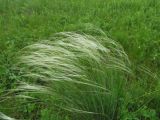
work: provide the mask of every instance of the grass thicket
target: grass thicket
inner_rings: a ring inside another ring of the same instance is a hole
[[[123,120],[130,119],[144,120],[146,119],[155,120],[160,118],[160,97],[159,92],[160,88],[159,84],[160,62],[160,36],[159,32],[160,28],[160,0],[80,0],[22,0],[0,0],[0,111],[12,117],[17,118],[35,120],[33,119],[52,120],[91,119],[119,119]],[[21,93],[21,97],[24,91],[23,98],[19,99],[11,97]],[[17,87],[19,82],[23,84],[17,92]],[[83,31],[83,35],[77,32],[66,32],[69,31],[78,31]],[[32,99],[28,101],[26,96],[32,96]],[[102,29],[98,31],[92,24]],[[55,33],[59,33],[50,38],[47,38]],[[3,118],[8,116],[0,114]],[[6,98],[7,94],[12,96]],[[28,89],[29,93],[24,92]],[[89,27],[92,29],[88,31]],[[91,30],[96,29],[95,32]],[[47,39],[42,41],[42,39]]]

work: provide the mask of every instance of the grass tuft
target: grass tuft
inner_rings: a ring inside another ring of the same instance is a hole
[[[39,92],[46,93],[45,89],[48,91],[46,95],[48,95],[47,102],[49,109],[53,109],[57,112],[62,111],[73,119],[78,115],[83,118],[88,119],[107,119],[111,120],[116,118],[118,113],[119,101],[123,95],[123,91],[125,87],[127,80],[126,76],[132,73],[129,60],[123,49],[119,44],[112,40],[107,37],[94,36],[72,32],[62,32],[56,34],[48,40],[44,40],[28,46],[22,49],[16,65],[20,68],[22,78],[25,77],[26,81],[26,86],[23,82],[23,85],[19,87],[19,89],[30,92],[36,91]],[[45,102],[46,97],[40,99]]]

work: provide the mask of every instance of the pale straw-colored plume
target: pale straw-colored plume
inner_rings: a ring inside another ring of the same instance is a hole
[[[16,65],[20,71],[21,75],[25,80],[22,84],[18,89],[24,92],[26,97],[26,93],[41,93],[39,98],[49,104],[49,109],[55,109],[55,111],[64,111],[72,117],[76,114],[80,116],[89,116],[94,119],[106,119],[110,120],[113,119],[117,111],[118,103],[120,97],[122,96],[124,87],[125,86],[127,74],[132,73],[129,67],[130,63],[127,56],[124,51],[122,47],[116,42],[104,35],[103,37],[99,36],[93,36],[81,33],[71,32],[63,32],[55,34],[52,38],[51,36],[48,40],[43,40],[36,43],[28,46],[21,50],[17,59],[17,63]]]

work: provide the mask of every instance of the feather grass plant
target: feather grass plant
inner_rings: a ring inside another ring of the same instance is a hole
[[[24,92],[26,97],[26,93],[42,93],[40,99],[48,105],[49,109],[53,109],[54,113],[63,113],[58,116],[67,115],[71,119],[82,119],[89,120],[93,119],[110,120],[116,119],[118,116],[118,112],[119,102],[121,98],[124,94],[124,90],[126,83],[127,79],[127,75],[132,73],[129,67],[130,63],[127,56],[124,51],[121,45],[110,39],[106,36],[101,37],[99,36],[93,36],[82,33],[70,32],[62,32],[55,34],[52,38],[51,36],[48,40],[44,40],[28,46],[20,51],[16,66],[18,66],[21,73],[21,77],[25,78],[22,84],[18,89]]]

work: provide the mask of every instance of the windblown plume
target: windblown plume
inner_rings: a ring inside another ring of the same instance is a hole
[[[129,66],[130,64],[128,58],[123,49],[119,44],[112,40],[107,37],[94,36],[72,32],[62,32],[56,34],[52,37],[47,40],[40,41],[34,44],[28,46],[21,50],[20,54],[18,58],[18,63],[16,64],[19,68],[21,72],[21,76],[25,79],[22,86],[18,89],[27,92],[39,92],[46,96],[40,99],[44,101],[47,100],[47,104],[49,104],[49,109],[55,109],[55,111],[64,111],[71,116],[71,119],[75,119],[75,115],[85,116],[89,116],[93,119],[107,119],[109,120],[114,119],[117,109],[119,99],[122,95],[124,87],[126,80],[126,76],[131,73]],[[48,98],[45,97],[48,95]]]

